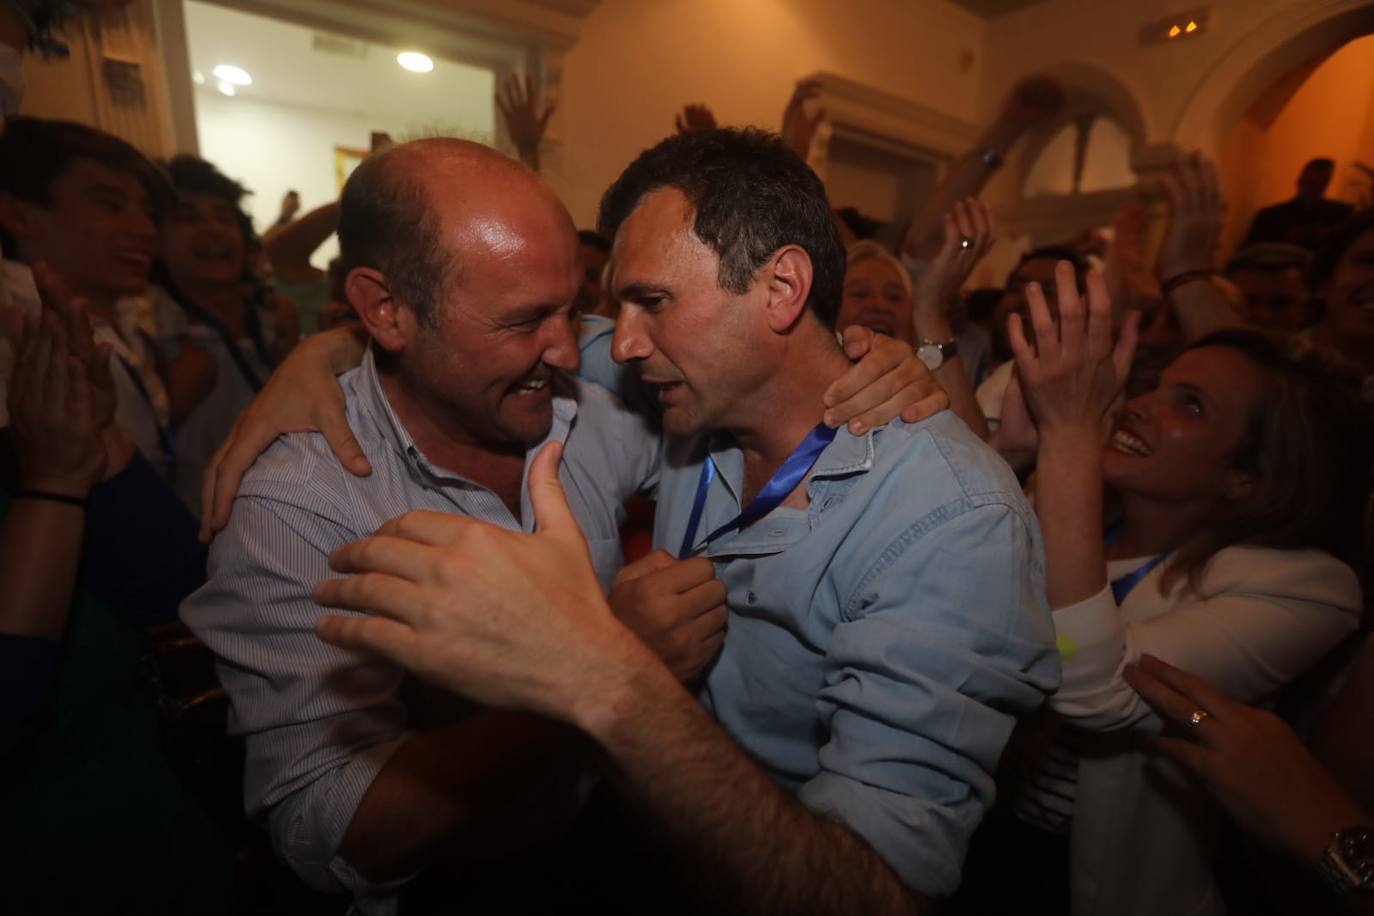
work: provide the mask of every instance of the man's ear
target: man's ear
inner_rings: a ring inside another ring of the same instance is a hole
[[[790,245],[780,248],[764,266],[764,278],[767,284],[769,298],[767,308],[767,316],[770,329],[776,333],[783,334],[789,332],[805,311],[813,280],[813,269],[810,257],[800,246]]]
[[[344,290],[349,303],[353,306],[372,339],[387,352],[403,351],[414,339],[416,322],[413,311],[394,298],[384,274],[372,268],[360,267],[350,270],[345,279]]]

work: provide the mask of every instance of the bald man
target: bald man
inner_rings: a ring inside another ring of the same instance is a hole
[[[330,575],[330,551],[413,508],[457,513],[526,532],[534,525],[522,484],[527,456],[548,440],[566,441],[564,479],[604,586],[622,565],[618,531],[626,498],[655,483],[657,435],[600,389],[566,377],[580,359],[570,308],[581,284],[575,227],[559,201],[531,172],[489,149],[461,141],[429,140],[396,147],[361,164],[343,190],[339,231],[348,294],[372,340],[361,366],[341,378],[349,423],[373,471],[359,478],[340,467],[321,434],[283,436],[246,475],[228,527],[213,544],[208,584],[182,606],[182,617],[219,656],[221,677],[234,702],[231,729],[247,739],[245,799],[251,816],[267,819],[277,853],[316,889],[352,892],[364,913],[392,911],[394,885],[451,842],[477,838],[489,853],[530,813],[534,826],[564,795],[556,770],[541,761],[563,757],[559,730],[536,720],[437,701],[408,685],[399,669],[356,654],[323,647],[313,635],[312,585]],[[577,767],[561,765],[571,784]]]
[[[347,421],[372,472],[359,477],[341,467],[323,433],[291,433],[277,440],[244,477],[228,525],[211,548],[209,583],[181,606],[182,618],[220,658],[220,676],[233,701],[230,730],[246,739],[245,797],[249,815],[267,820],[278,854],[314,888],[352,893],[363,914],[393,913],[401,884],[439,857],[460,863],[522,847],[553,830],[575,805],[582,776],[574,732],[538,718],[480,709],[427,690],[373,657],[323,646],[311,630],[321,610],[310,600],[314,584],[331,576],[330,553],[411,509],[467,516],[528,533],[534,524],[527,488],[527,461],[546,442],[566,443],[561,475],[603,588],[608,588],[623,562],[617,533],[626,498],[658,484],[659,434],[600,388],[568,377],[580,364],[572,310],[582,278],[573,223],[560,202],[532,172],[482,145],[436,138],[392,147],[355,169],[341,196],[339,233],[347,296],[371,339],[360,366],[341,377]],[[664,615],[646,615],[635,630],[682,678],[693,676],[719,648],[727,611],[710,560],[696,558],[625,571],[666,604]],[[280,370],[310,362],[304,351]]]

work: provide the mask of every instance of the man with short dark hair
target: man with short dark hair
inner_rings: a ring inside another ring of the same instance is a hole
[[[1298,245],[1313,251],[1321,245],[1325,235],[1353,213],[1353,207],[1346,203],[1325,198],[1325,193],[1334,175],[1335,164],[1330,158],[1314,158],[1305,164],[1297,180],[1297,194],[1292,200],[1260,210],[1255,216],[1245,239],[1245,245],[1261,242],[1279,242]]]
[[[1238,251],[1225,266],[1223,275],[1238,287],[1244,295],[1244,319],[1256,327],[1286,334],[1297,333],[1313,322],[1314,314],[1306,276],[1313,259],[1312,252],[1302,247],[1285,243],[1272,242],[1248,245]]]
[[[1018,714],[1032,710],[1059,681],[1053,630],[1043,593],[1043,558],[1035,521],[1011,471],[951,413],[856,433],[821,427],[821,395],[848,367],[834,333],[845,260],[819,179],[776,138],[756,131],[715,130],[669,138],[633,162],[604,197],[599,228],[613,238],[614,291],[622,306],[612,349],[658,389],[666,435],[654,541],[681,556],[708,556],[728,591],[729,635],[720,656],[705,672],[698,705],[663,665],[610,616],[590,577],[584,550],[556,512],[540,512],[545,533],[523,540],[461,520],[416,513],[391,522],[377,537],[340,551],[338,569],[363,575],[322,583],[315,595],[324,606],[374,610],[381,616],[326,619],[319,628],[327,642],[377,651],[481,702],[539,712],[574,725],[609,754],[619,783],[667,844],[690,889],[715,904],[750,913],[920,913],[957,886],[966,844],[993,796],[992,774]],[[555,463],[544,454],[531,472],[539,508],[549,508]],[[536,558],[520,571],[484,549],[495,542]],[[472,591],[443,585],[462,568]],[[389,615],[413,621],[419,633],[398,629]],[[498,560],[489,577],[480,571],[483,557]]]
[[[401,884],[434,860],[463,864],[525,845],[557,826],[581,779],[572,735],[554,722],[451,702],[365,655],[322,647],[313,636],[312,586],[330,575],[331,552],[409,510],[480,519],[507,529],[529,531],[534,523],[527,487],[527,461],[545,442],[560,441],[567,457],[561,471],[602,588],[609,587],[622,561],[618,531],[626,498],[655,485],[660,464],[658,434],[600,388],[567,378],[580,362],[573,305],[581,280],[572,221],[551,190],[520,164],[475,143],[433,139],[392,146],[357,167],[342,193],[339,229],[347,295],[372,341],[359,367],[341,377],[348,422],[371,474],[355,478],[337,464],[324,437],[307,432],[283,436],[261,457],[245,477],[228,526],[212,547],[209,583],[182,606],[183,619],[221,659],[220,674],[234,702],[231,729],[247,738],[246,798],[250,815],[268,820],[276,850],[301,876],[318,889],[351,891],[363,913],[393,912]],[[636,570],[636,589],[662,596],[679,614],[666,622],[674,643],[663,652],[694,676],[719,646],[725,613],[711,563],[697,559]],[[338,338],[319,334],[300,348],[305,359]]]
[[[8,261],[1,263],[0,304],[37,310],[37,296],[28,267],[45,261],[87,305],[97,340],[109,344],[118,405],[116,421],[153,465],[169,475],[175,462],[170,427],[189,411],[213,382],[213,364],[202,349],[188,346],[164,372],[160,371],[155,328],[144,295],[158,250],[157,219],[170,200],[169,185],[155,165],[124,140],[80,124],[24,117],[10,119],[0,139],[0,235]]]

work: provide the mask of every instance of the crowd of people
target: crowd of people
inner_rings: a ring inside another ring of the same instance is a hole
[[[260,235],[242,206],[249,189],[196,155],[153,161],[122,139],[84,125],[16,115],[18,90],[0,95],[0,391],[0,711],[0,858],[10,873],[7,912],[418,913],[462,910],[643,912],[1192,914],[1374,912],[1374,642],[1366,638],[1374,362],[1374,215],[1325,198],[1332,161],[1308,162],[1292,201],[1261,211],[1237,251],[1224,253],[1222,178],[1202,154],[1187,154],[1104,227],[1026,248],[999,289],[967,288],[999,234],[981,192],[1023,135],[1060,112],[1062,89],[1038,75],[1018,84],[975,146],[954,162],[909,224],[885,227],[829,198],[815,147],[826,120],[816,83],[799,83],[777,130],[719,126],[708,107],[693,103],[604,191],[596,226],[581,229],[537,171],[551,110],[529,80],[511,80],[495,100],[517,157],[466,140],[378,136],[338,198],[303,214],[294,191]],[[54,25],[0,13],[0,42],[42,52]],[[1159,245],[1147,245],[1151,200],[1168,209]],[[324,270],[310,258],[335,233],[341,254]],[[186,653],[213,653],[214,668],[183,670]]]

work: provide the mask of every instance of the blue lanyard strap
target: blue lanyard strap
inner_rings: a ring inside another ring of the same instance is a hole
[[[789,495],[810,471],[827,445],[835,438],[836,430],[819,423],[807,436],[738,516],[708,534],[700,545],[696,544],[696,536],[710,484],[716,473],[714,462],[708,454],[701,472],[689,521],[679,553],[679,559],[686,559],[727,533],[743,529],[771,512]]]
[[[1167,551],[1153,558],[1132,572],[1111,581],[1110,586],[1116,603],[1119,607],[1131,591],[1152,571],[1170,557]],[[1104,542],[1107,546],[1111,545],[1116,538],[1118,526],[1112,525],[1105,533]]]
[[[1134,571],[1110,582],[1113,595],[1118,606],[1122,604],[1127,596],[1141,580],[1169,557],[1166,552],[1155,557]]]
[[[157,411],[150,394],[136,367],[122,355],[115,354],[125,368],[128,375],[148,407],[151,418],[157,432],[161,453],[161,461],[168,467],[175,465],[176,461],[172,438],[167,427],[162,424],[157,415]],[[140,332],[146,340],[146,333]]]

